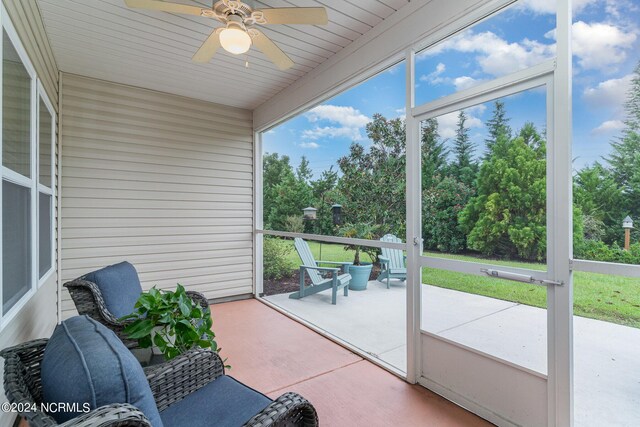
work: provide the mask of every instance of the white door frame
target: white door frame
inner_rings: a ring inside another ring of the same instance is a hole
[[[421,306],[421,266],[429,264],[421,255],[421,194],[419,124],[423,120],[543,84],[547,87],[548,155],[547,171],[548,247],[547,273],[535,272],[536,278],[564,283],[562,286],[547,285],[547,357],[548,361],[547,394],[548,426],[573,426],[573,342],[572,205],[572,182],[571,150],[572,146],[571,49],[571,0],[557,0],[557,57],[553,60],[539,65],[420,106],[415,107],[415,50],[409,49],[406,55],[407,103],[406,108],[407,144],[407,259],[409,268],[407,282],[407,307],[408,381],[416,382],[422,371],[420,336]],[[468,267],[462,262],[433,260],[442,267],[455,270],[463,270]],[[473,273],[480,274],[475,265]]]

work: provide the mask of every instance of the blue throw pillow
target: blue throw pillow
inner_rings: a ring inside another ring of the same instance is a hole
[[[45,349],[41,366],[41,374],[43,401],[47,403],[63,403],[74,404],[81,411],[87,402],[91,411],[105,405],[117,403],[128,403],[140,409],[151,422],[153,427],[163,426],[153,395],[140,363],[111,330],[85,315],[71,318],[57,326]],[[55,412],[50,414],[59,424],[79,416],[83,412]]]
[[[136,269],[133,265],[125,261],[120,263],[105,267],[99,270],[86,274],[82,279],[95,283],[100,290],[106,306],[111,313],[117,318],[131,314],[134,310],[135,304],[142,293],[142,289]]]

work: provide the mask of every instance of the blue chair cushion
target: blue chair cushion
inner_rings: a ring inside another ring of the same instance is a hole
[[[268,397],[248,387],[229,376],[222,376],[165,409],[160,414],[165,427],[207,427],[211,426],[222,427],[240,427],[272,402]]]
[[[155,427],[163,426],[150,386],[139,362],[114,333],[101,324],[85,315],[71,318],[59,324],[46,345],[41,366],[41,375],[43,399],[45,403],[61,402],[75,404],[82,410],[84,404],[88,403],[90,410],[114,403],[129,403],[141,410]],[[59,424],[79,416],[83,412],[56,412],[50,414]]]
[[[135,304],[140,296],[142,289],[136,269],[133,265],[125,261],[120,263],[105,267],[99,270],[86,274],[82,279],[95,283],[100,290],[106,306],[111,313],[117,318],[131,314],[134,310]]]

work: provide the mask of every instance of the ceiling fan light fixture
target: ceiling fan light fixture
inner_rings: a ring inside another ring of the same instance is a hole
[[[227,28],[226,28],[220,32],[220,45],[228,52],[236,55],[245,53],[250,49],[252,42],[250,35],[247,32],[240,24],[233,22],[229,22]]]

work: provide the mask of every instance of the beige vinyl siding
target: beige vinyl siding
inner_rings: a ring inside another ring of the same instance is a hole
[[[49,44],[37,5],[35,0],[5,0],[3,3],[20,39],[55,110],[57,110],[58,96],[58,69]],[[0,348],[5,348],[22,343],[29,340],[50,336],[56,324],[57,316],[57,276],[54,268],[54,271],[9,323],[0,330]],[[0,425],[12,425],[15,414],[0,411]],[[0,400],[5,401],[3,387]],[[0,364],[0,375],[3,374],[3,364]],[[53,262],[55,267],[57,254],[54,254]],[[57,187],[57,169],[54,168],[56,181]],[[54,197],[54,204],[58,201]],[[55,231],[56,222],[53,226]],[[54,237],[54,246],[56,241]]]
[[[252,113],[248,111],[64,73],[62,81],[62,279],[66,281],[107,265],[127,260],[136,266],[145,289],[155,286],[171,289],[179,282],[188,289],[201,292],[210,299],[251,293],[253,284],[252,212],[253,148]],[[66,290],[63,294],[63,316],[67,317],[76,312]]]

